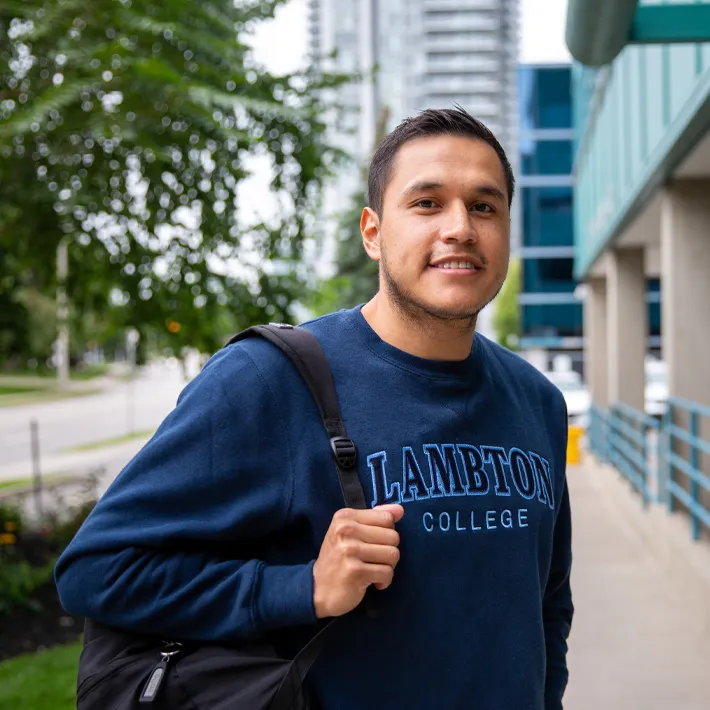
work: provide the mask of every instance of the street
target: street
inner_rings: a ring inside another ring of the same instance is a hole
[[[154,430],[175,405],[179,394],[185,384],[178,366],[154,365],[140,372],[132,383],[112,380],[104,392],[77,398],[15,407],[0,408],[0,480],[25,477],[31,470],[30,422],[34,417],[39,425],[40,453],[45,473],[55,472],[55,467],[45,463],[61,459],[102,462],[107,452],[99,448],[92,452],[68,453],[67,449],[81,445],[127,435],[130,430],[137,432]],[[124,442],[122,448],[135,450],[141,441]]]

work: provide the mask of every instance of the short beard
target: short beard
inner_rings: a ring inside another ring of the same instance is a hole
[[[469,308],[458,310],[434,307],[422,301],[396,281],[388,267],[384,252],[381,252],[380,269],[382,285],[393,305],[403,318],[419,330],[426,331],[433,331],[444,325],[463,334],[468,333],[475,329],[477,318],[481,311],[494,300],[502,288],[502,283],[493,296],[482,305],[473,309]]]

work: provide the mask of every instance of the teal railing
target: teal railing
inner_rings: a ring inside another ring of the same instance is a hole
[[[710,529],[710,512],[703,503],[703,497],[710,501],[710,478],[702,469],[710,470],[710,443],[700,437],[701,422],[704,418],[710,421],[710,408],[690,401],[678,398],[671,398],[663,423],[663,468],[665,480],[666,500],[671,512],[676,509],[679,502],[689,513],[693,538],[697,540],[700,536],[701,524]],[[703,467],[700,460],[706,458],[707,466]],[[706,491],[705,496],[701,495],[701,488]]]
[[[599,461],[613,465],[629,482],[642,498],[645,506],[651,503],[665,503],[672,512],[683,507],[688,512],[693,539],[699,539],[703,525],[710,531],[710,475],[710,443],[701,437],[703,419],[709,420],[706,431],[710,431],[710,408],[680,398],[670,398],[665,416],[659,420],[618,402],[605,409],[593,405],[590,412],[587,441],[589,449]]]

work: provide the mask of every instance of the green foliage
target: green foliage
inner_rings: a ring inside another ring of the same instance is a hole
[[[12,534],[16,536],[22,534],[25,528],[25,522],[21,513],[17,507],[4,503],[0,503],[0,534]]]
[[[33,654],[26,654],[0,663],[0,708],[14,708],[26,710],[73,710],[76,706],[76,671],[81,650],[81,643],[76,643]]]
[[[25,607],[36,611],[40,608],[38,602],[32,597],[36,590],[51,581],[56,560],[52,561],[41,566],[34,566],[25,561],[16,562],[11,560],[5,560],[0,557],[0,578],[3,582],[0,586],[0,616],[11,613],[16,609]]]
[[[69,240],[69,293],[73,337],[81,341],[117,339],[126,326],[136,326],[144,337],[177,353],[188,344],[209,352],[222,345],[225,335],[255,322],[290,319],[290,304],[303,295],[309,274],[302,262],[304,244],[313,236],[320,186],[341,154],[324,143],[322,88],[344,81],[309,70],[286,76],[273,76],[252,61],[248,39],[256,23],[271,16],[282,0],[205,0],[198,3],[185,0],[37,0],[0,4],[0,314],[0,355],[48,354],[46,334],[21,327],[29,314],[23,288],[53,299],[56,286],[56,247],[62,238]],[[252,157],[262,155],[273,168],[272,194],[278,204],[277,215],[268,221],[238,212],[236,198]]]
[[[339,221],[337,235],[336,275],[320,284],[318,292],[309,304],[317,316],[343,308],[350,308],[370,300],[378,290],[379,272],[378,263],[370,259],[363,246],[360,228],[360,220],[363,208],[367,205],[367,195],[359,191],[353,197],[349,208]]]
[[[54,567],[59,556],[74,536],[92,509],[95,503],[88,503],[62,516],[54,514],[47,515],[41,530],[30,530],[18,508],[4,505],[0,508],[0,617],[11,614],[15,609],[26,608],[37,611],[41,608],[34,594],[42,587],[52,582]]]
[[[361,186],[352,197],[349,207],[342,215],[338,223],[337,240],[336,273],[332,278],[321,283],[317,293],[309,304],[317,316],[343,308],[350,308],[370,300],[379,289],[379,264],[368,257],[364,249],[360,227],[362,211],[368,205],[367,170],[362,170],[360,177]],[[378,118],[373,152],[386,134],[390,111],[385,104]]]
[[[500,293],[494,303],[494,311],[493,324],[497,340],[500,344],[512,350],[517,350],[520,333],[520,310],[518,299],[521,288],[521,265],[519,260],[513,259],[510,264],[507,278]]]

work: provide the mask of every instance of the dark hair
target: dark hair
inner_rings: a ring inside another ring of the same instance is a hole
[[[492,132],[481,122],[473,117],[458,105],[451,109],[427,109],[415,116],[404,120],[382,140],[371,161],[368,180],[368,204],[381,218],[383,208],[384,194],[391,176],[392,166],[399,150],[407,142],[420,137],[449,135],[467,137],[487,143],[494,149],[500,160],[505,176],[509,206],[512,202],[515,180],[510,163],[503,148]]]

